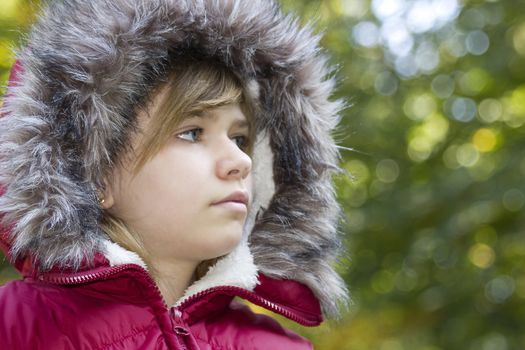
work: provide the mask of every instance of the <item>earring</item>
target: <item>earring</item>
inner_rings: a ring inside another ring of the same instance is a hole
[[[97,190],[96,198],[100,206],[101,205],[105,202],[105,199],[102,192],[103,191]]]

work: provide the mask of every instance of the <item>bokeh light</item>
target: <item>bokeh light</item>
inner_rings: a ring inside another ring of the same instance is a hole
[[[484,269],[491,267],[495,260],[495,253],[493,249],[489,246],[482,243],[478,243],[470,248],[469,253],[469,259],[473,265],[479,268]]]
[[[483,152],[489,152],[493,151],[497,143],[497,137],[496,133],[492,130],[488,128],[479,128],[474,134],[472,140],[473,145],[478,151]]]
[[[503,114],[503,107],[500,101],[496,99],[492,98],[487,98],[480,102],[478,110],[479,110],[479,115],[482,121],[488,123],[492,123],[497,121],[501,119]]]
[[[396,181],[399,175],[400,171],[398,164],[394,160],[390,159],[384,159],[377,163],[376,174],[379,180],[386,183],[391,183]]]
[[[465,46],[468,52],[474,55],[481,55],[485,53],[488,49],[490,43],[488,35],[482,31],[479,30],[468,33],[465,39]]]
[[[525,22],[523,22],[515,26],[512,37],[513,47],[516,51],[519,54],[524,57],[525,57]]]
[[[485,294],[488,300],[494,303],[501,303],[507,300],[514,293],[515,287],[515,282],[513,278],[509,276],[503,275],[505,276],[500,276],[493,279],[488,282],[485,287]]]

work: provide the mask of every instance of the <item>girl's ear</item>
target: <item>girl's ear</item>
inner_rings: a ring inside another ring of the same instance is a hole
[[[114,196],[112,187],[106,179],[104,182],[104,188],[97,190],[97,196],[100,207],[104,210],[110,209],[114,204]]]

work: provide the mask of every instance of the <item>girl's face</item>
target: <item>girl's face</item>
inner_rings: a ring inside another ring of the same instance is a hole
[[[126,161],[116,169],[111,181],[107,185],[105,206],[111,214],[123,220],[129,229],[140,237],[149,256],[155,260],[181,260],[198,262],[223,255],[231,251],[240,241],[244,222],[246,218],[248,202],[251,198],[251,158],[244,150],[248,145],[250,132],[247,120],[238,104],[231,104],[206,111],[202,116],[185,119],[177,128],[171,140],[137,172],[133,174],[133,159]],[[139,130],[147,130],[149,117],[139,113]],[[132,143],[134,147],[139,147],[144,136],[138,133],[133,136]]]

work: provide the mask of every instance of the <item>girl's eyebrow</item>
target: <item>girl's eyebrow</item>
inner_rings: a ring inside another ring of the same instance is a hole
[[[249,128],[250,124],[246,118],[245,117],[243,118],[237,118],[233,121],[232,125],[235,127],[244,128]],[[190,119],[194,117],[199,118],[204,118],[215,119],[219,116],[212,112],[206,111],[205,112],[197,114],[187,119]]]
[[[249,128],[250,124],[249,123],[246,119],[238,119],[233,122],[233,126],[241,128]]]

